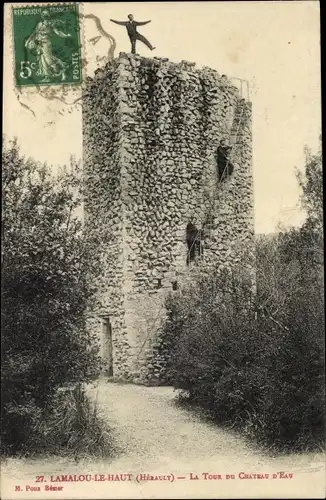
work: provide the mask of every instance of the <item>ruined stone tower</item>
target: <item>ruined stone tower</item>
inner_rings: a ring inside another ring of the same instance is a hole
[[[90,315],[90,326],[99,335],[102,345],[102,354],[108,364],[108,372],[116,378],[146,379],[146,356],[164,316],[164,301],[167,294],[179,287],[184,277],[189,276],[194,266],[213,264],[231,266],[236,259],[236,249],[241,243],[253,249],[253,193],[251,163],[251,104],[242,99],[237,88],[231,85],[228,79],[209,68],[197,69],[194,64],[185,62],[176,64],[164,59],[149,59],[122,53],[118,57],[97,71],[93,79],[89,79],[83,99],[83,131],[86,192],[85,207],[85,221],[87,232],[97,231],[106,242],[107,251],[101,259],[102,276],[98,286],[97,305]],[[232,146],[231,159],[233,170],[220,177],[218,173],[216,152],[222,138],[227,138]]]

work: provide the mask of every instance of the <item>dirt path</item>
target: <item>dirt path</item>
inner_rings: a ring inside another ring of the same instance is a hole
[[[129,462],[145,470],[149,467],[161,467],[176,461],[180,469],[192,470],[204,461],[217,464],[220,471],[222,465],[236,467],[235,462],[247,467],[260,464],[261,455],[250,448],[232,434],[201,420],[193,414],[177,405],[175,401],[177,393],[170,387],[150,387],[102,383],[91,393],[97,400],[105,417],[116,435],[118,444],[124,451],[122,462]],[[217,457],[223,457],[223,461],[216,462]]]
[[[131,474],[132,481],[99,482],[66,484],[63,492],[51,493],[51,498],[203,498],[240,498],[247,494],[252,498],[306,498],[323,498],[325,491],[325,474],[324,457],[320,454],[304,454],[273,458],[265,456],[256,448],[250,445],[237,435],[214,426],[175,404],[176,393],[169,387],[146,387],[101,381],[89,389],[89,395],[97,401],[102,415],[113,431],[121,453],[110,461],[84,461],[77,464],[53,459],[8,461],[4,472],[11,492],[15,481],[34,477],[36,473],[48,476],[56,474]],[[137,474],[149,474],[153,476],[169,477],[174,476],[174,481],[166,479],[136,481]],[[270,474],[269,479],[240,479],[239,474]],[[292,479],[279,477],[273,480],[272,475],[281,471],[295,475]],[[25,496],[21,493],[8,498],[49,498],[30,494]],[[221,479],[205,479],[205,473],[219,475]],[[190,473],[198,476],[199,480],[190,480]],[[233,475],[235,479],[226,479],[226,475]]]

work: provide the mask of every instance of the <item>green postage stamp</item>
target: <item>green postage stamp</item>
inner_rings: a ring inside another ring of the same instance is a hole
[[[79,15],[79,6],[75,3],[67,3],[65,4],[37,4],[12,8],[12,15],[14,50],[15,80],[16,86],[80,84],[82,80],[82,72]]]

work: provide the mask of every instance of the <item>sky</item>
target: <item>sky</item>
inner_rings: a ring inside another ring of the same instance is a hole
[[[186,60],[196,62],[197,67],[208,66],[223,74],[248,80],[253,110],[253,163],[255,210],[255,227],[257,234],[274,232],[280,223],[287,226],[300,224],[304,217],[299,205],[300,193],[295,175],[295,168],[304,169],[304,145],[317,151],[321,129],[320,35],[319,16],[319,5],[318,1],[232,2],[138,2],[130,3],[86,2],[80,5],[84,14],[92,13],[99,17],[104,29],[117,39],[116,56],[120,52],[130,52],[130,44],[125,28],[111,23],[109,19],[124,20],[132,12],[138,21],[152,20],[148,25],[140,27],[139,31],[157,48],[152,53],[138,41],[137,52],[143,56],[166,57],[175,62]],[[57,167],[68,162],[71,154],[82,159],[81,108],[69,109],[58,101],[51,101],[37,95],[33,88],[24,89],[19,100],[32,109],[35,115],[19,103],[13,81],[13,60],[10,4],[6,4],[5,17],[3,120],[6,138],[17,137],[24,154]],[[87,71],[90,76],[100,64],[96,59],[104,56],[109,48],[104,37],[94,46],[88,40],[99,34],[92,20],[84,20],[82,26],[82,51],[88,62]],[[74,99],[79,92],[76,88],[66,97]]]

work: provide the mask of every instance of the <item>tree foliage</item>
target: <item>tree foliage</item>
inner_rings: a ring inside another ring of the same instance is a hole
[[[99,242],[91,241],[85,236],[81,219],[78,215],[82,200],[82,184],[78,164],[73,161],[70,169],[62,169],[55,178],[47,166],[22,157],[15,141],[4,147],[2,159],[3,167],[2,232],[3,236],[2,253],[2,414],[3,445],[12,451],[23,449],[26,440],[42,419],[57,388],[68,382],[86,381],[96,373],[98,367],[97,344],[85,328],[85,310],[89,304],[94,291],[91,285],[94,277],[99,270],[95,260],[90,258]]]
[[[307,214],[307,219],[305,224],[309,229],[322,231],[323,225],[323,183],[322,160],[322,155],[321,140],[319,151],[314,155],[309,148],[305,147],[305,165],[304,172],[297,171],[297,178],[302,191],[301,198],[302,205]]]

